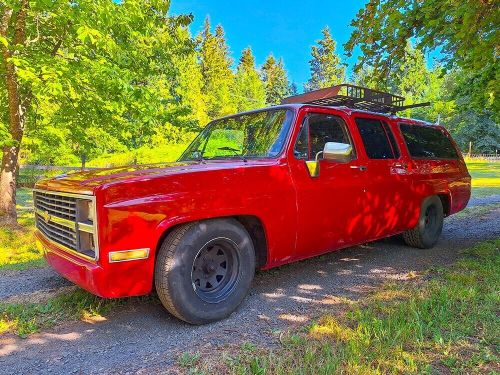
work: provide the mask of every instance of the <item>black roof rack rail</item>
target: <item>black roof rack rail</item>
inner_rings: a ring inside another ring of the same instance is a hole
[[[317,90],[294,96],[288,97],[283,99],[281,104],[290,104],[295,103],[321,105],[324,106],[345,106],[350,108],[370,111],[374,112],[395,114],[397,112],[412,108],[421,107],[430,105],[430,102],[421,103],[408,105],[404,105],[405,98],[401,96],[359,86],[348,84],[339,85]]]

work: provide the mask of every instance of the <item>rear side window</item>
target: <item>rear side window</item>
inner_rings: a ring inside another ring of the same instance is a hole
[[[403,124],[400,124],[400,128],[408,148],[410,155],[415,158],[444,159],[457,159],[458,155],[451,141],[440,129],[427,126]]]
[[[370,159],[392,159],[396,157],[395,153],[391,145],[383,123],[379,120],[373,119],[356,118],[355,122],[360,133],[367,154]],[[388,128],[390,136],[393,136]]]

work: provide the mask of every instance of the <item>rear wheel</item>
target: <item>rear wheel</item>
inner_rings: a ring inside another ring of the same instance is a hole
[[[419,220],[415,228],[412,229],[403,233],[403,239],[407,245],[418,248],[431,248],[436,244],[441,234],[443,226],[443,220],[444,216],[443,211],[443,206],[440,198],[436,196],[432,196],[425,199],[422,204],[420,214]]]
[[[202,324],[222,319],[231,314],[243,300],[247,293],[253,279],[255,267],[255,255],[252,241],[244,227],[236,220],[228,218],[203,221],[183,225],[177,228],[164,240],[157,257],[155,269],[155,285],[159,298],[168,311],[180,319],[192,324]]]

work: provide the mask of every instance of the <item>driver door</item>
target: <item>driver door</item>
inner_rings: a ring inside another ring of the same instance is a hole
[[[298,259],[316,255],[363,241],[364,235],[362,225],[363,209],[362,204],[366,180],[364,167],[359,161],[348,124],[343,113],[333,110],[310,108],[303,111],[301,123],[301,127],[296,138],[292,156],[289,160],[293,179],[296,187],[298,219],[298,229],[296,247],[296,258]],[[319,173],[318,177],[312,177],[306,165],[306,160],[313,160],[322,151],[326,142],[336,142],[349,144],[354,148],[349,161],[341,162],[325,160],[319,155]]]

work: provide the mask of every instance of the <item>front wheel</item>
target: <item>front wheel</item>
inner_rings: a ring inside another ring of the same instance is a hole
[[[155,268],[155,285],[159,298],[168,311],[178,318],[192,324],[203,324],[222,319],[231,314],[243,300],[247,293],[253,279],[255,268],[255,255],[252,241],[247,231],[238,221],[229,218],[196,222],[183,225],[173,230],[164,241],[158,253]]]
[[[443,206],[440,198],[436,196],[432,196],[425,199],[422,204],[419,219],[416,227],[403,233],[403,238],[406,244],[413,247],[425,249],[433,247],[437,242],[441,234],[443,226],[443,220],[444,216],[443,211]]]

